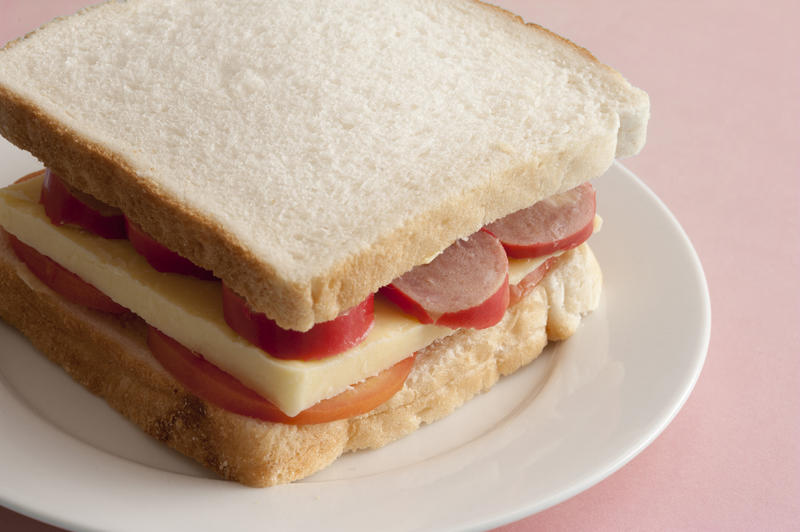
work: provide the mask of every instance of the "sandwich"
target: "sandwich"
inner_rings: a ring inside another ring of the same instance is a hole
[[[537,357],[548,342],[567,339],[599,301],[602,273],[586,241],[600,226],[591,179],[600,176],[616,158],[633,155],[643,147],[649,111],[648,96],[575,44],[497,8],[469,0],[383,2],[315,1],[264,2],[131,0],[103,4],[49,24],[0,51],[0,134],[42,161],[44,169],[0,191],[0,316],[78,381],[149,434],[228,479],[259,487],[299,480],[329,465],[344,452],[380,447],[442,417]]]

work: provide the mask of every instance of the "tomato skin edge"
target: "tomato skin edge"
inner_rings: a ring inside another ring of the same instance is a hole
[[[73,194],[60,177],[48,168],[45,172],[41,191],[40,200],[50,221],[55,225],[74,224],[92,233],[107,239],[121,239],[126,238],[125,220],[123,214],[118,214],[106,216],[86,204]]]
[[[128,239],[135,250],[157,271],[163,273],[173,273],[190,276],[203,280],[216,280],[213,272],[200,267],[184,257],[164,246],[151,237],[140,228],[125,217],[124,223]]]
[[[92,309],[112,314],[119,315],[129,312],[127,308],[115,302],[101,291],[75,274],[54,261],[3,230],[8,238],[12,249],[19,260],[23,262],[32,274],[56,293],[73,303]]]
[[[287,416],[272,403],[245,386],[241,382],[154,327],[148,326],[148,345],[153,355],[171,375],[191,392],[207,402],[234,413],[270,422],[296,425],[324,423],[352,417],[369,412],[392,397],[403,385],[413,366],[414,355],[406,358],[375,376],[367,379],[334,397],[324,400],[292,417]]]

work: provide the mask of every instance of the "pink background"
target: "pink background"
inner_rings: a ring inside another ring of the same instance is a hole
[[[497,1],[528,20],[533,20],[583,45],[650,93],[652,106],[648,143],[642,154],[623,163],[648,183],[678,217],[699,252],[709,282],[712,304],[712,337],[706,365],[694,392],[675,420],[652,445],[621,470],[593,488],[553,508],[502,528],[506,531],[540,530],[787,530],[800,528],[800,197],[800,43],[795,26],[800,17],[800,4],[792,0],[750,2],[715,0],[654,2],[627,0],[610,2],[570,1]],[[56,15],[67,14],[91,0],[0,0],[0,44],[26,32]],[[0,529],[34,531],[54,529],[0,507]]]

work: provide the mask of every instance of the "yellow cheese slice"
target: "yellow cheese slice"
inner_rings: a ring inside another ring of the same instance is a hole
[[[453,333],[450,328],[421,324],[378,296],[375,300],[375,324],[365,340],[359,345],[341,354],[317,361],[298,361],[273,358],[237,335],[225,322],[222,309],[221,284],[215,281],[204,281],[181,275],[156,272],[133,248],[127,240],[108,240],[71,226],[52,225],[39,202],[42,176],[0,190],[0,224],[11,234],[74,273],[169,336],[205,358],[272,402],[290,417],[322,400],[340,393],[350,386],[387,368],[437,339]],[[514,285],[548,257],[512,261],[509,270],[510,283]]]

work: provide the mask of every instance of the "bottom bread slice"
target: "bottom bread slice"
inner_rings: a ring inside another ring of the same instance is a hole
[[[418,352],[414,366],[404,386],[392,399],[367,414],[323,424],[296,426],[261,421],[228,412],[196,397],[163,370],[147,349],[145,324],[136,316],[115,317],[67,302],[34,277],[12,252],[5,234],[0,237],[0,317],[26,335],[34,346],[67,371],[73,378],[152,436],[227,478],[252,486],[269,486],[301,479],[329,465],[345,452],[380,447],[448,414],[475,395],[491,388],[502,375],[510,374],[536,358],[549,340],[563,340],[575,332],[582,315],[594,309],[599,301],[602,272],[586,243],[564,254],[535,289],[507,311],[501,323],[484,330],[460,330]]]

